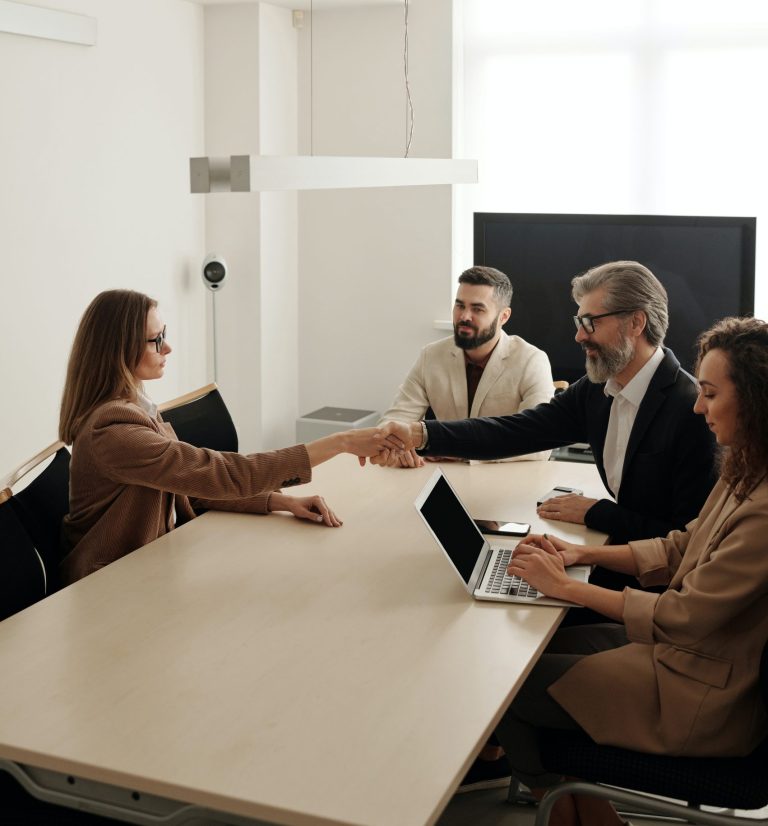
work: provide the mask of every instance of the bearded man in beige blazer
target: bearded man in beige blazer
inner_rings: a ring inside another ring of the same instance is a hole
[[[401,386],[392,405],[383,415],[382,421],[416,422],[424,419],[430,409],[438,420],[455,420],[470,417],[510,415],[550,400],[553,394],[553,382],[549,359],[545,353],[517,336],[508,336],[502,328],[511,316],[512,285],[505,274],[491,267],[476,266],[461,273],[453,311],[454,335],[425,346]],[[413,451],[390,462],[405,467],[421,466],[424,462]],[[548,459],[549,450],[525,455],[506,460]]]

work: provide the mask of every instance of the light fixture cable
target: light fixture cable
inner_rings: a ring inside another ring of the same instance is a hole
[[[310,101],[309,105],[310,113],[309,136],[310,150],[310,156],[314,155],[313,146],[313,79],[314,72],[313,61],[313,25],[314,21],[313,6],[313,0],[310,0],[310,52],[310,74],[309,95]]]
[[[409,11],[409,0],[404,0],[404,75],[407,105],[406,112],[406,135],[405,152],[404,157],[408,159],[413,135],[414,121],[414,110],[411,95],[409,80],[409,44],[408,33]]]

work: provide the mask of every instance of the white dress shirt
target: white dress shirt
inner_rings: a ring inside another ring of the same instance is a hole
[[[614,378],[609,378],[604,387],[604,394],[613,398],[610,413],[603,454],[604,465],[609,488],[615,498],[618,498],[627,446],[637,413],[652,378],[664,356],[662,349],[658,347],[646,363],[623,388]]]

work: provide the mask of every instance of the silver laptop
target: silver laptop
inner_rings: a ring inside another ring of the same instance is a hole
[[[437,469],[414,502],[417,510],[454,569],[463,582],[467,591],[476,599],[565,607],[570,607],[573,603],[542,595],[518,577],[510,577],[506,570],[512,555],[512,549],[490,546],[441,470]],[[571,566],[565,570],[575,580],[587,582],[590,570],[589,566]]]

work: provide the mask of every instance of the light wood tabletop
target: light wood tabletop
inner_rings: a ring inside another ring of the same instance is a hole
[[[561,609],[477,602],[468,595],[417,515],[412,502],[435,466],[415,470],[360,468],[355,458],[343,455],[316,469],[313,482],[290,493],[321,493],[345,523],[335,530],[283,515],[259,516],[211,512],[0,624],[0,757],[276,823],[423,826],[434,822],[560,620]],[[446,463],[441,466],[475,517],[533,522],[533,528],[579,541],[601,542],[604,537],[579,526],[537,520],[535,499],[558,483],[579,487],[588,495],[603,495],[595,466],[553,462],[516,462],[479,465]]]

